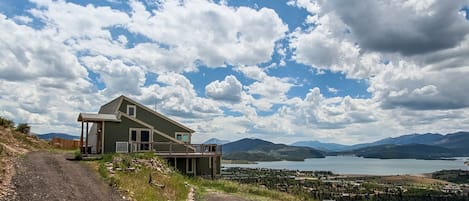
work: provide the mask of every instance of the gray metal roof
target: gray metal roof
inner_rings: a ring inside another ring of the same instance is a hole
[[[77,121],[92,122],[110,121],[115,122],[120,122],[116,115],[112,114],[106,114],[88,113],[80,113],[78,117]]]

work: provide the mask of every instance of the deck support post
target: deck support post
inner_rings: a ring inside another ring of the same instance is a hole
[[[89,131],[88,132],[89,127],[88,129],[89,122],[86,122],[86,140],[85,151],[85,155],[88,156],[88,145]]]
[[[83,134],[84,130],[83,132],[84,127],[84,123],[82,120],[81,125],[81,129],[80,144],[80,154],[82,154],[82,151],[81,150],[83,146]]]

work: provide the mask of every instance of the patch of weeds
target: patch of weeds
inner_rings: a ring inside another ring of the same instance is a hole
[[[115,154],[106,154],[102,155],[101,163],[112,162],[113,158]]]
[[[155,152],[145,152],[143,153],[132,153],[129,155],[133,158],[144,159],[151,159],[156,157],[154,153]]]
[[[81,152],[78,148],[78,150],[74,151],[74,159],[77,160],[82,160],[82,157]]]
[[[108,172],[104,163],[100,163],[99,166],[98,171],[101,177],[105,178],[106,180],[108,177]]]
[[[170,200],[186,200],[190,189],[185,184],[187,180],[183,175],[176,173],[167,174],[156,171],[148,167],[135,166],[133,163],[135,158],[143,158],[145,159],[158,158],[151,153],[141,153],[139,154],[112,154],[103,155],[102,159],[98,162],[99,164],[97,170],[102,178],[103,177],[111,186],[114,186],[133,200],[141,201],[152,200],[159,200],[163,201]],[[113,167],[118,168],[122,170],[115,170],[115,173],[111,176],[106,166],[107,162],[113,162]],[[128,167],[137,167],[131,171],[127,170]]]

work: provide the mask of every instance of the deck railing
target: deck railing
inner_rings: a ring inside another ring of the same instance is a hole
[[[212,144],[182,144],[170,142],[129,142],[130,147],[129,152],[154,152],[158,154],[171,155],[222,155],[222,145]]]

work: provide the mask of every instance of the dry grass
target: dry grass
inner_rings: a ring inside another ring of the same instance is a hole
[[[150,155],[134,155],[117,154],[113,155],[105,155],[101,161],[92,161],[88,162],[93,168],[96,171],[106,180],[112,185],[114,185],[127,197],[133,200],[141,201],[154,200],[160,201],[173,200],[186,200],[189,192],[189,188],[186,184],[186,178],[173,170],[167,171],[161,171],[146,167],[138,167],[133,171],[124,171],[128,167],[136,167],[131,161],[137,158],[144,160],[150,159]],[[115,174],[111,174],[105,167],[105,163],[113,161],[114,156],[122,159],[122,164],[114,165],[122,168],[123,171],[116,171]],[[164,162],[159,159],[155,159],[161,163],[161,166],[168,166]],[[153,182],[150,185],[150,174]],[[152,157],[156,157],[153,154]]]
[[[283,201],[291,201],[308,200],[312,200],[309,196],[295,195],[290,194],[272,190],[265,189],[258,186],[246,184],[241,184],[236,182],[224,180],[210,180],[199,178],[195,178],[191,180],[191,184],[197,187],[197,192],[202,199],[205,194],[213,192],[221,192],[239,195],[241,197],[247,198],[249,200],[255,200],[262,201],[266,200]]]

